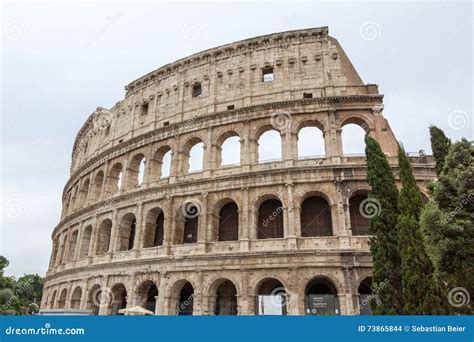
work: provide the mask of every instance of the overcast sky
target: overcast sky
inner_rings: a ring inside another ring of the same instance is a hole
[[[62,189],[69,176],[70,156],[75,135],[86,119],[98,106],[111,107],[124,96],[124,86],[133,80],[163,65],[201,50],[242,39],[275,32],[313,27],[328,26],[330,35],[338,39],[365,83],[376,83],[385,97],[385,114],[398,140],[402,141],[408,151],[430,150],[427,126],[436,124],[455,140],[463,136],[473,140],[472,109],[472,4],[425,3],[421,4],[393,3],[388,4],[306,3],[289,2],[236,4],[208,3],[90,3],[77,4],[45,3],[3,4],[2,37],[2,123],[1,136],[2,158],[1,192],[2,198],[0,253],[11,261],[6,274],[19,276],[25,273],[38,273],[42,275],[46,272],[51,250],[50,235],[60,216]]]

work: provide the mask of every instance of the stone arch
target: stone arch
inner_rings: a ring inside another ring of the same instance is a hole
[[[67,256],[67,260],[71,260],[74,259],[77,245],[78,245],[78,237],[79,233],[78,229],[75,229],[71,235],[71,237],[69,243],[69,249],[68,251],[69,255]]]
[[[71,306],[70,304],[71,309],[80,309],[81,302],[82,296],[82,290],[80,286],[77,286],[74,290],[71,297]]]
[[[87,225],[84,229],[82,235],[82,240],[80,246],[79,258],[81,258],[89,256],[90,252],[90,248],[92,235],[92,225]]]
[[[255,152],[256,157],[254,162],[259,163],[274,162],[283,160],[283,145],[282,132],[271,125],[267,124],[259,127],[256,131],[255,137],[255,141],[256,145]]]
[[[170,294],[171,306],[174,310],[174,314],[179,315],[193,315],[195,295],[196,295],[195,290],[196,287],[189,281],[185,279],[180,279],[173,284],[169,292]]]
[[[300,122],[295,132],[296,140],[297,153],[298,159],[319,158],[324,158],[326,155],[326,149],[324,135],[324,126],[320,121],[316,120],[305,120]]]
[[[132,189],[140,186],[144,180],[144,176],[146,161],[145,155],[141,152],[134,155],[129,164],[127,172],[127,184],[126,189]]]
[[[233,199],[229,198],[225,198],[218,201],[214,207],[213,214],[213,240],[216,241],[237,241],[239,238],[239,208],[237,203]]]
[[[90,180],[90,178],[86,178],[83,183],[81,189],[79,193],[78,206],[76,207],[80,208],[86,205],[87,203],[87,199],[91,183]]]
[[[157,285],[151,280],[144,280],[137,288],[136,295],[139,301],[138,305],[146,309],[155,313],[156,311],[157,298],[159,294]]]
[[[275,195],[266,195],[260,197],[257,201],[256,205],[257,219],[257,239],[280,238],[284,238],[284,209],[282,201]]]
[[[94,178],[92,193],[92,200],[99,200],[101,196],[102,189],[104,180],[104,173],[101,169],[100,171],[98,171]]]
[[[68,290],[64,288],[60,293],[60,296],[58,300],[58,304],[57,305],[58,309],[64,309],[66,308],[67,294]]]
[[[216,142],[216,152],[215,156],[216,164],[215,166],[218,167],[228,165],[241,165],[242,147],[241,138],[238,133],[234,130],[229,130],[220,135]],[[229,149],[236,149],[238,146],[238,152],[225,152]],[[235,158],[230,158],[230,154],[236,156]]]
[[[331,206],[326,197],[318,194],[307,194],[300,205],[300,214],[301,236],[304,237],[325,236],[329,236],[333,235],[332,219],[331,214]]]
[[[112,221],[109,219],[105,219],[100,223],[97,239],[98,239],[97,243],[96,252],[97,255],[104,254],[110,251],[111,239]]]
[[[117,251],[123,251],[130,250],[134,248],[134,240],[135,238],[137,221],[134,213],[128,213],[123,215],[121,221],[120,219],[119,228],[117,234]]]
[[[175,224],[175,232],[174,243],[179,244],[196,243],[198,240],[198,231],[200,215],[202,211],[202,205],[199,201],[190,199],[183,202],[179,207],[175,216],[176,219]]]
[[[369,224],[370,212],[367,211],[367,206],[371,206],[368,200],[368,191],[362,189],[353,192],[350,196],[348,200],[351,231],[353,236],[362,235],[370,235]]]
[[[152,181],[158,181],[163,178],[169,177],[171,172],[171,161],[172,149],[170,145],[163,145],[158,148],[154,154],[151,161],[150,170],[150,177]],[[168,157],[169,155],[169,162],[167,161]]]
[[[194,136],[186,141],[186,142],[183,146],[183,151],[182,155],[183,157],[183,161],[181,166],[183,174],[187,174],[191,172],[198,172],[204,170],[204,158],[206,145],[204,144],[204,140],[196,136]],[[202,165],[200,169],[198,168],[198,164]],[[199,150],[202,148],[202,151]]]
[[[122,184],[123,172],[123,167],[121,163],[115,163],[113,167],[110,169],[107,181],[107,186],[106,191],[108,194],[112,194],[118,192],[120,189]]]
[[[56,305],[56,302],[57,290],[53,290],[52,293],[52,294],[49,301],[49,307],[50,309],[54,309]]]
[[[305,291],[305,311],[307,315],[340,315],[339,293],[335,282],[330,277],[324,276],[315,276],[306,284]]]
[[[260,315],[287,315],[287,297],[288,295],[287,288],[281,280],[276,277],[264,277],[256,283],[254,291],[256,297],[255,306],[255,314]]]
[[[119,315],[119,310],[123,309],[127,307],[127,299],[128,301],[126,286],[122,283],[117,283],[111,287],[111,300],[109,306],[109,311],[110,315]]]
[[[358,116],[352,116],[345,118],[342,122],[340,126],[341,134],[341,138],[342,154],[346,156],[357,155],[365,155],[364,150],[365,152],[365,135],[369,134],[370,130],[369,124],[365,117]]]
[[[143,241],[142,245],[144,249],[145,248],[155,247],[163,245],[164,237],[164,214],[163,210],[159,207],[154,208],[150,209],[146,215],[145,222]]]
[[[102,298],[102,289],[100,285],[96,284],[91,287],[91,288],[88,293],[86,304],[86,308],[87,310],[91,310],[91,314],[94,315],[99,315],[100,306]],[[110,299],[110,295],[109,298],[107,299]],[[108,305],[110,304],[109,302]]]
[[[237,301],[238,291],[237,287],[234,282],[226,278],[219,278],[213,282],[209,289],[209,307],[211,314],[216,315],[238,315],[238,308]]]
[[[359,311],[360,315],[372,315],[372,312],[370,304],[370,300],[374,295],[372,289],[372,276],[368,276],[361,280],[357,290]]]

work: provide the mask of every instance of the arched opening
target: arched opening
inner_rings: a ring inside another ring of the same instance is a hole
[[[331,209],[327,201],[323,198],[319,196],[311,196],[304,200],[301,206],[301,237],[328,236],[332,236],[332,230]]]
[[[182,315],[184,316],[189,315],[193,315],[194,290],[193,286],[188,282],[186,282],[181,289],[179,293],[179,299],[176,311],[178,315]]]
[[[152,208],[148,213],[146,217],[143,245],[144,248],[154,247],[163,245],[164,233],[164,216],[163,211],[159,208]]]
[[[127,188],[131,189],[134,188],[139,187],[142,183],[144,179],[145,165],[145,157],[141,152],[133,157],[128,168],[128,175],[127,177],[128,181]]]
[[[91,314],[94,315],[99,315],[100,305],[102,297],[102,291],[100,286],[98,285],[94,285],[89,292],[87,300],[86,305],[87,310],[91,310]],[[106,299],[111,300],[110,296]],[[107,302],[107,306],[111,305]]]
[[[52,295],[50,299],[49,306],[50,309],[54,309],[56,305],[56,297],[57,293],[56,290],[55,290]]]
[[[59,262],[60,264],[65,262],[66,256],[66,248],[68,240],[68,236],[67,235],[63,237],[60,249],[60,253]]]
[[[285,288],[281,282],[276,279],[272,278],[268,278],[261,281],[261,282],[257,289],[256,306],[256,315],[287,315],[286,301],[287,303],[287,296]]]
[[[188,173],[197,172],[202,171],[203,167],[204,150],[204,146],[203,142],[198,142],[191,147],[189,151],[188,158]]]
[[[339,302],[337,295],[337,289],[331,281],[326,278],[318,277],[311,280],[306,287],[305,294],[306,315],[340,315]]]
[[[82,296],[82,290],[80,287],[76,287],[74,291],[73,292],[71,299],[71,308],[74,309],[80,309],[81,300]]]
[[[138,296],[140,300],[140,306],[141,306],[146,309],[155,313],[156,311],[156,304],[157,300],[158,292],[157,286],[153,282],[148,280],[141,284],[138,290]]]
[[[201,207],[198,202],[190,201],[186,201],[181,207],[178,211],[177,217],[175,243],[179,244],[196,243],[198,236],[199,216],[201,212]]]
[[[237,134],[226,138],[223,142],[221,146],[221,150],[220,157],[221,158],[220,165],[240,165],[240,138]]]
[[[258,140],[258,163],[262,163],[280,161],[282,160],[281,142],[281,138],[280,133],[276,130],[268,130],[261,135]]]
[[[372,278],[370,277],[366,277],[360,284],[358,288],[359,306],[360,315],[373,315],[370,304],[370,299],[374,296],[372,290]]]
[[[102,189],[104,179],[104,175],[103,171],[99,171],[96,175],[94,179],[93,190],[93,200],[97,200],[101,198],[100,197]]]
[[[134,213],[128,213],[122,217],[117,234],[118,236],[118,245],[117,251],[124,251],[133,249],[136,230],[136,219]]]
[[[92,226],[90,225],[86,227],[85,226],[82,236],[81,249],[79,255],[80,259],[81,258],[88,256],[90,248],[92,231]]]
[[[367,199],[367,195],[358,193],[351,197],[349,201],[349,209],[352,235],[356,236],[359,235],[369,235],[369,216],[366,212],[365,209],[368,204]]]
[[[63,289],[60,295],[58,302],[58,309],[64,309],[66,306],[67,290],[65,289]]]
[[[110,314],[113,315],[119,315],[119,310],[123,309],[127,307],[127,292],[125,286],[122,284],[117,284],[112,287],[112,298],[110,308]]]
[[[297,145],[298,153],[298,158],[301,159],[320,158],[324,158],[326,153],[325,150],[325,143],[323,133],[318,127],[311,126],[307,126],[300,129],[298,133],[298,141]]]
[[[264,201],[259,207],[258,212],[258,231],[257,238],[260,239],[283,238],[284,236],[283,204],[276,198],[272,198]]]
[[[99,227],[98,237],[97,248],[96,254],[98,255],[107,253],[109,251],[110,245],[111,236],[112,222],[110,219],[104,219]]]
[[[74,258],[75,254],[76,247],[77,243],[78,235],[78,230],[75,230],[72,234],[69,243],[69,254],[67,258],[67,260],[71,260]]]
[[[236,203],[232,201],[226,204],[221,208],[219,212],[218,234],[217,241],[234,241],[238,240],[239,230],[239,218],[238,207]]]
[[[87,202],[87,198],[90,186],[90,180],[89,178],[84,181],[84,182],[79,193],[78,208],[79,208],[83,207],[86,203]]]
[[[354,155],[355,156],[360,156],[365,155],[365,138],[366,132],[363,127],[358,124],[352,123],[348,123],[342,127],[342,131],[341,135],[342,143],[343,155],[348,156]]]
[[[164,155],[162,159],[161,168],[161,179],[166,178],[168,178],[170,175],[171,168],[172,152],[173,151],[169,150]]]
[[[120,190],[122,182],[123,168],[122,164],[118,163],[116,163],[112,168],[109,173],[109,175],[107,183],[107,193],[112,194],[117,192]]]
[[[237,315],[237,291],[235,285],[229,280],[223,280],[217,288],[215,297],[214,310],[214,315]]]
[[[50,263],[50,267],[54,266],[55,265],[57,260],[56,260],[58,256],[58,251],[59,245],[58,238],[57,238],[55,239],[54,239],[52,251]]]

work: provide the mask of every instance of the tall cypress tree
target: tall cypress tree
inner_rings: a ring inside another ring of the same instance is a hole
[[[397,244],[398,192],[392,170],[386,157],[376,140],[366,135],[365,141],[366,147],[365,151],[367,159],[367,180],[371,188],[369,195],[369,201],[379,206],[379,213],[370,219],[369,225],[371,232],[370,246],[373,258],[373,280],[377,294],[377,301],[371,303],[374,314],[396,314],[402,312],[403,296],[401,286],[401,262]]]
[[[425,207],[420,218],[421,229],[426,243],[426,250],[434,266],[436,276],[444,282],[446,291],[462,288],[464,292],[464,298],[474,293],[474,145],[464,138],[451,146],[449,153],[445,159],[445,164],[438,180],[434,185],[433,196],[434,201]],[[473,303],[472,298],[471,301],[466,300],[464,305],[457,306],[450,302],[450,309],[459,313],[472,313]]]
[[[444,167],[445,159],[449,151],[449,148],[451,144],[451,140],[447,138],[443,131],[434,125],[433,125],[429,127],[431,144],[433,155],[435,159],[437,176],[439,175]]]
[[[399,214],[398,217],[398,247],[401,259],[402,285],[404,306],[403,311],[404,314],[418,315],[439,313],[441,303],[433,275],[433,266],[425,250],[419,224],[419,217],[423,208],[422,195],[416,183],[409,161],[403,148],[399,145],[398,156],[400,175],[402,186],[399,194],[398,201]]]

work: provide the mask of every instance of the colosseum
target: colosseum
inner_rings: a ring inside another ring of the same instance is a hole
[[[42,309],[83,310],[96,315],[114,315],[125,309],[139,306],[159,315],[341,315],[370,314],[366,299],[371,293],[372,260],[369,247],[367,202],[366,161],[364,155],[344,154],[342,133],[346,125],[355,125],[378,141],[397,175],[397,141],[383,113],[383,98],[375,84],[364,84],[337,40],[328,35],[328,27],[321,27],[260,36],[203,51],[166,65],[132,82],[125,87],[125,98],[109,109],[99,107],[89,117],[77,134],[73,147],[70,176],[62,195],[63,208],[60,221],[52,233],[52,252],[41,305]],[[426,182],[435,178],[433,158],[422,153],[409,156],[420,188],[426,192]],[[313,144],[323,147],[324,154],[301,157],[298,150],[299,133],[306,128],[316,129]],[[280,143],[265,147],[280,156],[276,159],[262,160],[263,141],[268,134],[274,134]],[[230,142],[234,142],[233,163],[225,162],[223,155]],[[189,159],[202,152],[199,168]]]

